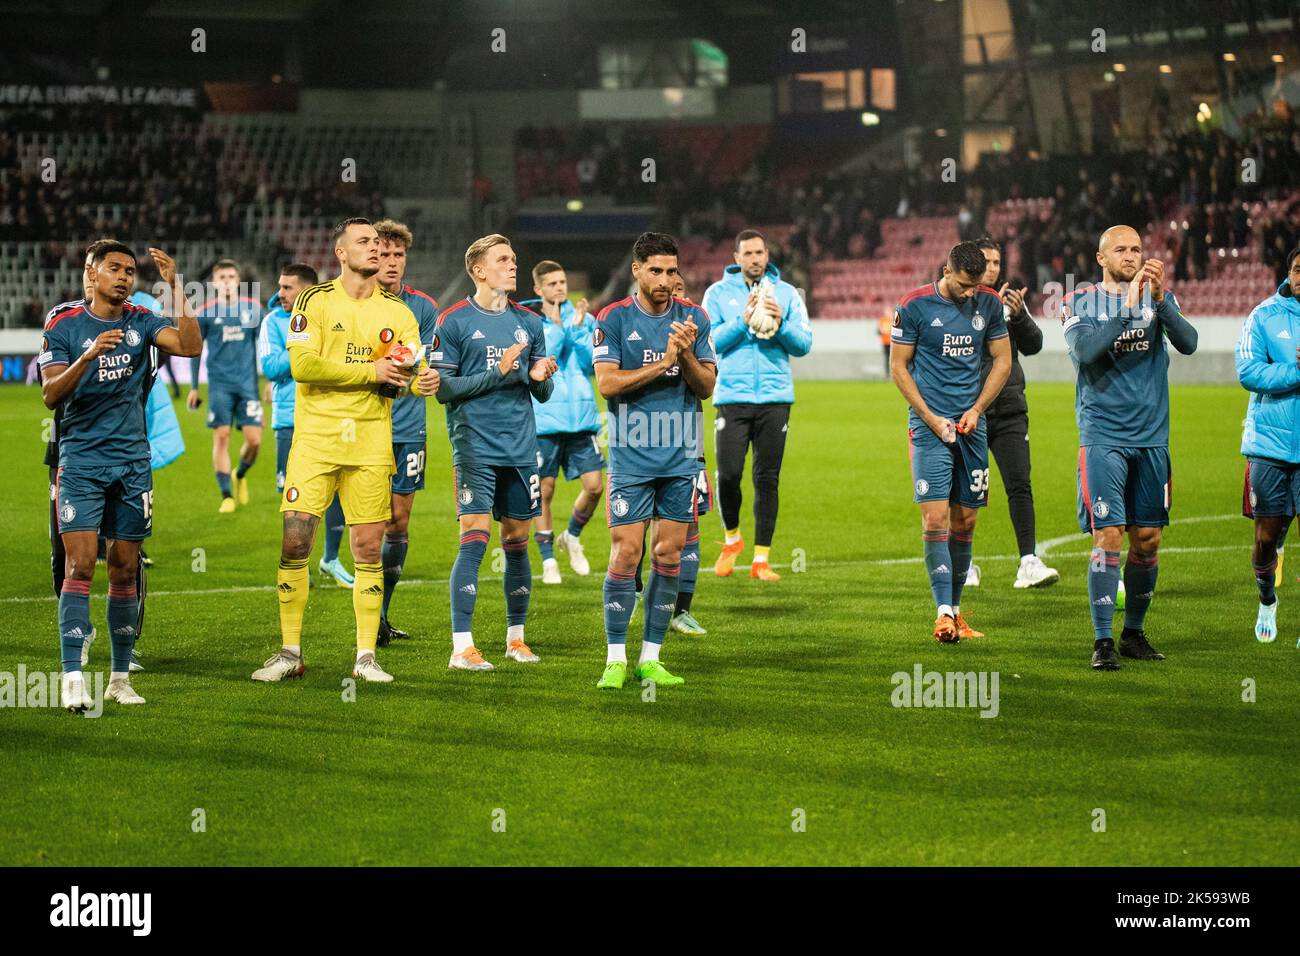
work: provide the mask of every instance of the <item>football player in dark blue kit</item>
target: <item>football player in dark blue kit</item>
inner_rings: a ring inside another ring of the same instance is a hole
[[[239,296],[240,272],[237,262],[228,259],[217,261],[212,270],[212,286],[216,294],[198,309],[201,333],[207,344],[208,406],[207,426],[213,430],[213,459],[215,475],[222,498],[219,513],[233,513],[237,504],[248,504],[249,486],[245,476],[256,460],[262,441],[263,409],[257,385],[257,342],[265,308],[257,299]],[[232,476],[229,448],[231,424],[242,431],[243,441],[238,464]],[[200,357],[191,362],[191,390],[187,397],[187,408],[198,409]]]
[[[984,253],[975,242],[964,242],[952,247],[940,279],[906,294],[896,312],[891,337],[890,363],[893,380],[909,404],[909,448],[915,501],[921,509],[925,561],[937,612],[933,635],[941,644],[983,636],[966,622],[959,606],[970,563],[978,509],[987,505],[989,469],[985,410],[1000,393],[1011,371],[1011,355],[1003,304],[995,290],[981,284],[986,265]],[[981,389],[980,377],[982,354],[986,341],[993,365]]]
[[[158,248],[148,250],[164,281],[172,290],[173,308],[180,310],[179,324],[128,302],[135,285],[136,259],[130,247],[109,241],[97,246],[91,261],[91,299],[79,306],[56,314],[46,326],[39,358],[45,407],[60,410],[59,463],[56,492],[59,529],[66,557],[58,614],[63,668],[62,701],[69,709],[84,710],[88,703],[81,671],[81,646],[91,632],[89,598],[100,531],[111,541],[107,556],[109,583],[107,623],[112,645],[112,664],[107,696],[121,704],[144,703],[129,683],[129,669],[139,616],[137,582],[140,542],[151,533],[152,481],[145,415],[145,394],[135,376],[149,373],[151,346],[177,356],[197,356],[203,346],[197,320],[187,304],[174,261]]]
[[[507,237],[494,234],[476,240],[466,251],[465,268],[475,283],[476,293],[443,311],[428,351],[428,363],[441,374],[436,399],[446,406],[447,428],[453,451],[454,486],[461,539],[450,580],[453,651],[448,667],[454,669],[485,672],[494,669],[474,644],[471,626],[476,600],[479,570],[489,540],[492,519],[499,520],[505,561],[504,583],[507,618],[506,657],[521,663],[536,663],[539,659],[523,640],[532,583],[527,547],[531,522],[540,512],[541,495],[533,398],[545,403],[551,396],[557,362],[547,355],[541,316],[507,299],[516,286],[517,259]]]
[[[678,278],[677,243],[665,234],[644,233],[634,243],[632,272],[638,286],[636,294],[608,306],[598,315],[593,354],[598,387],[607,404],[610,461],[606,510],[612,541],[611,554],[603,591],[607,660],[598,688],[621,689],[626,679],[626,637],[635,597],[634,575],[641,557],[647,524],[654,518],[650,575],[645,588],[644,634],[635,677],[663,686],[681,685],[685,680],[669,672],[660,660],[661,647],[676,605],[682,553],[690,524],[698,519],[703,435],[702,399],[711,397],[716,381],[716,359],[710,343],[710,321],[704,309],[672,295]]]
[[[385,527],[381,558],[383,570],[384,589],[377,643],[382,648],[394,639],[408,639],[409,633],[392,626],[388,619],[390,603],[403,571],[409,545],[409,525],[415,492],[424,489],[427,453],[426,436],[426,402],[423,396],[410,391],[395,401],[392,410],[393,448],[396,471],[392,479],[392,515]],[[417,318],[422,345],[430,345],[436,332],[439,308],[433,298],[403,281],[413,236],[406,225],[390,218],[374,223],[380,241],[380,270],[376,279],[380,286],[403,301]]]
[[[1140,236],[1132,227],[1119,225],[1103,232],[1096,256],[1104,277],[1099,284],[1077,288],[1062,302],[1061,319],[1069,353],[1077,369],[1076,414],[1079,431],[1078,496],[1080,529],[1094,538],[1087,586],[1094,629],[1093,669],[1108,671],[1120,669],[1113,637],[1113,617],[1120,576],[1120,548],[1126,531],[1130,544],[1123,572],[1126,595],[1125,618],[1118,654],[1138,660],[1164,659],[1147,641],[1143,623],[1155,590],[1158,571],[1157,552],[1170,509],[1171,463],[1169,449],[1168,341],[1183,355],[1196,351],[1198,334],[1182,314],[1172,293],[1165,290],[1163,264],[1157,259],[1143,260]]]

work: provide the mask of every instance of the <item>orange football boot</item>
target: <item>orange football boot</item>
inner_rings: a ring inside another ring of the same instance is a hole
[[[952,617],[947,615],[941,615],[935,620],[934,631],[934,638],[941,643],[957,643],[959,639],[956,623]]]
[[[971,627],[959,611],[955,618],[957,634],[960,639],[981,638],[985,636],[983,632],[976,631]]]
[[[738,540],[732,545],[724,544],[722,551],[715,565],[714,572],[716,577],[726,577],[732,574],[737,559],[743,550],[744,544],[743,540]]]

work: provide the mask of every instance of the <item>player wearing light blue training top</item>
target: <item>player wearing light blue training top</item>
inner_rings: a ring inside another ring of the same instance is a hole
[[[426,403],[423,396],[409,392],[395,401],[392,410],[393,448],[396,471],[392,480],[392,515],[385,527],[381,559],[384,587],[377,646],[387,646],[393,639],[408,639],[409,633],[392,626],[388,619],[389,608],[395,588],[401,577],[409,545],[409,524],[415,493],[424,488],[427,451],[426,442]],[[413,235],[405,224],[386,218],[374,224],[380,243],[380,270],[377,276],[379,285],[405,302],[415,316],[419,326],[421,345],[433,343],[438,319],[437,304],[433,298],[403,282]]]
[[[987,261],[978,243],[966,241],[951,248],[940,279],[905,295],[896,312],[891,333],[890,366],[893,380],[909,404],[909,446],[915,502],[920,503],[925,561],[937,612],[933,635],[941,644],[984,635],[967,624],[959,604],[969,568],[978,509],[987,505],[989,467],[985,410],[998,395],[1010,374],[1011,356],[1003,304],[995,290],[981,284]],[[986,341],[993,365],[981,387],[981,362]]]
[[[538,429],[538,463],[542,489],[541,514],[535,522],[534,536],[543,559],[543,584],[559,584],[562,580],[554,554],[556,547],[565,552],[573,571],[581,577],[591,573],[580,537],[602,496],[605,461],[598,439],[601,423],[590,378],[594,373],[592,358],[595,323],[584,298],[575,305],[568,300],[567,274],[560,263],[545,259],[532,269],[533,287],[540,298],[522,303],[542,314],[548,355],[555,357],[559,369],[552,380],[556,389],[547,403],[533,403]],[[551,504],[561,469],[568,480],[578,479],[581,483],[566,529],[555,536]]]
[[[449,668],[485,672],[494,669],[474,644],[471,628],[480,568],[489,538],[492,519],[499,520],[505,561],[504,583],[507,618],[506,655],[523,664],[540,660],[523,641],[532,581],[527,549],[529,526],[540,509],[540,480],[537,470],[537,441],[532,399],[549,400],[557,362],[547,355],[541,317],[506,298],[516,285],[516,257],[507,237],[495,234],[478,239],[466,250],[465,267],[475,284],[476,293],[442,312],[429,350],[429,363],[441,376],[436,398],[446,406],[447,428],[453,449],[454,489],[460,528],[460,544],[450,579],[453,649]]]
[[[1243,495],[1243,514],[1254,521],[1253,567],[1260,598],[1255,627],[1256,640],[1267,643],[1277,638],[1277,600],[1275,585],[1280,563],[1282,541],[1300,507],[1300,297],[1300,245],[1286,256],[1287,278],[1274,294],[1257,305],[1245,322],[1236,349],[1236,365],[1239,381],[1250,393],[1240,452],[1247,458]]]
[[[263,314],[263,305],[255,299],[239,296],[240,271],[237,263],[229,259],[219,261],[213,266],[211,282],[215,295],[198,309],[200,328],[206,343],[209,410],[206,423],[213,432],[213,461],[216,478],[222,497],[219,513],[232,513],[238,504],[248,504],[250,490],[244,477],[255,461],[261,446],[263,412],[257,385],[257,337]],[[244,433],[240,461],[232,482],[229,441],[232,424]],[[199,405],[199,381],[200,357],[191,361],[191,390],[187,398],[187,407],[194,411]]]
[[[710,320],[704,309],[672,295],[678,278],[677,243],[668,235],[645,232],[634,242],[632,272],[638,286],[636,294],[606,307],[598,316],[593,351],[598,388],[607,401],[610,464],[606,510],[613,544],[603,591],[607,660],[599,688],[621,689],[626,679],[626,636],[635,596],[634,578],[649,520],[657,517],[652,542],[652,572],[645,587],[644,633],[636,677],[665,687],[685,683],[660,662],[660,650],[675,607],[682,553],[689,525],[698,517],[703,452],[702,399],[711,397],[716,381],[716,360],[710,341]]]
[[[1104,277],[1098,285],[1076,288],[1062,304],[1061,319],[1069,353],[1077,369],[1076,412],[1080,438],[1078,461],[1078,496],[1080,529],[1094,538],[1088,585],[1094,632],[1093,669],[1119,670],[1112,624],[1120,576],[1119,551],[1126,530],[1130,547],[1123,573],[1127,601],[1119,654],[1138,660],[1164,659],[1147,641],[1142,625],[1155,591],[1161,530],[1169,521],[1171,468],[1169,452],[1168,340],[1183,355],[1195,352],[1198,334],[1182,315],[1173,294],[1165,290],[1163,265],[1158,259],[1143,260],[1140,236],[1129,226],[1113,226],[1102,235],[1096,256]]]

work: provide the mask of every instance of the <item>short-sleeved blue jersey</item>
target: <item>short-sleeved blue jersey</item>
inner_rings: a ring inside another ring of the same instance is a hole
[[[703,416],[701,402],[681,375],[677,364],[642,388],[613,397],[606,403],[611,476],[641,478],[697,475],[703,453]],[[710,338],[710,319],[702,307],[674,297],[665,312],[656,316],[644,310],[635,295],[607,306],[598,316],[594,338],[593,363],[610,363],[628,372],[658,362],[665,355],[672,324],[693,320],[697,330],[693,351],[700,363],[717,365]]]
[[[474,375],[495,368],[507,349],[519,342],[528,344],[504,382],[482,395],[446,404],[447,425],[455,465],[464,462],[520,467],[535,467],[537,463],[536,428],[528,373],[533,364],[546,357],[545,335],[540,315],[510,300],[502,312],[487,311],[469,297],[441,313],[429,353],[429,364],[442,373],[457,376]]]
[[[92,468],[150,460],[145,411],[146,397],[143,376],[147,376],[150,362],[149,352],[159,331],[172,325],[167,319],[136,305],[124,304],[122,314],[116,319],[103,319],[92,314],[84,303],[54,315],[46,325],[38,361],[42,369],[56,365],[70,365],[92,346],[99,334],[112,329],[123,330],[123,340],[111,351],[97,358],[62,404],[59,431],[59,464]]]
[[[259,327],[264,313],[263,305],[254,299],[242,297],[228,302],[213,300],[204,303],[197,313],[201,332],[207,347],[207,373],[209,386],[248,393],[256,393],[257,375],[257,343]],[[197,358],[192,366],[197,379]]]
[[[1159,306],[1144,305],[1130,315],[1123,294],[1110,293],[1098,284],[1076,288],[1065,300],[1062,311],[1062,325],[1076,373],[1076,416],[1081,446],[1102,445],[1130,448],[1168,446],[1169,438],[1168,354],[1165,342],[1168,324],[1177,323],[1180,329],[1186,326],[1173,293],[1166,290]],[[1081,361],[1079,354],[1080,338],[1116,323],[1122,328],[1110,346],[1092,361]]]
[[[394,402],[392,409],[393,442],[423,442],[426,438],[426,399],[412,392],[402,396]],[[437,304],[429,295],[404,284],[398,294],[415,316],[419,326],[421,344],[428,345],[433,342],[438,319]]]
[[[926,405],[935,414],[956,421],[975,404],[981,389],[980,369],[984,343],[1008,337],[1003,304],[993,289],[981,285],[974,295],[960,303],[950,300],[939,291],[939,283],[935,281],[904,296],[895,315],[891,336],[891,343],[916,346],[909,370]],[[914,427],[923,424],[914,409],[909,411],[909,423]]]

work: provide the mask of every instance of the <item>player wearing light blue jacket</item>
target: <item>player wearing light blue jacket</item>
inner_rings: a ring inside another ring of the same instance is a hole
[[[568,300],[567,275],[558,263],[546,259],[532,269],[534,290],[540,298],[522,303],[542,314],[547,355],[556,359],[558,370],[552,378],[554,390],[545,404],[533,399],[538,439],[538,468],[541,481],[542,513],[534,522],[534,536],[543,560],[543,583],[557,584],[562,582],[554,551],[556,546],[568,554],[571,567],[581,577],[591,572],[579,537],[601,499],[605,463],[599,442],[600,418],[591,381],[595,322],[582,299],[576,307]],[[561,467],[567,480],[579,479],[583,486],[574,503],[566,531],[554,536],[551,502]]]
[[[1272,642],[1276,637],[1277,598],[1275,588],[1281,546],[1293,518],[1300,510],[1300,301],[1295,296],[1300,287],[1300,246],[1287,256],[1288,276],[1276,293],[1259,304],[1245,321],[1236,349],[1236,368],[1240,384],[1250,392],[1240,452],[1247,458],[1243,495],[1243,515],[1254,520],[1255,533],[1252,559],[1260,600],[1254,634],[1260,642]]]
[[[261,372],[272,384],[272,425],[276,446],[276,485],[278,494],[283,492],[286,468],[293,437],[296,385],[291,373],[286,341],[292,303],[302,291],[318,283],[318,274],[312,267],[299,263],[286,265],[278,279],[278,294],[266,303],[269,311],[263,320],[257,341],[257,360]],[[331,576],[340,587],[353,587],[353,578],[339,559],[339,551],[346,524],[337,493],[324,516],[325,531],[324,552],[319,566],[321,573]]]
[[[779,479],[794,392],[789,359],[809,354],[813,336],[803,299],[770,262],[766,243],[761,233],[748,228],[737,235],[734,253],[735,264],[726,267],[722,279],[709,286],[702,303],[713,326],[713,343],[718,359],[717,387],[714,395],[718,506],[727,539],[715,567],[715,576],[729,577],[744,544],[740,534],[741,483],[745,458],[752,443],[754,454],[752,479],[754,484],[755,548],[749,576],[769,582],[780,578],[769,566],[768,555],[775,529],[779,499]],[[764,307],[757,306],[760,287],[771,290]]]

